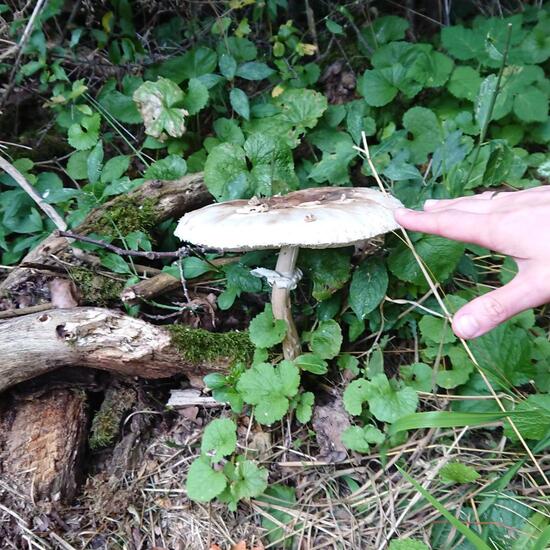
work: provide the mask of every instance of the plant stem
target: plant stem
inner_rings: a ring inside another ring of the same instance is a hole
[[[285,359],[292,360],[301,354],[301,348],[299,336],[292,316],[290,298],[290,289],[277,286],[277,282],[273,284],[271,300],[274,318],[286,321],[287,325],[287,332],[283,344],[283,354]],[[293,276],[299,251],[299,247],[287,246],[280,249],[276,266],[276,271],[282,275],[289,278]]]
[[[495,88],[490,100],[488,112],[483,122],[480,132],[479,140],[474,153],[474,157],[467,175],[465,181],[468,182],[472,175],[475,166],[479,157],[481,147],[485,139],[488,128],[497,98],[500,91],[500,86],[504,69],[505,68],[510,46],[512,30],[512,24],[510,23],[507,27],[507,36],[501,65],[499,71]]]

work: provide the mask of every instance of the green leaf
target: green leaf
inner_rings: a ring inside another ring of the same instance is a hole
[[[97,113],[90,116],[83,117],[80,122],[75,123],[70,126],[68,130],[68,143],[74,148],[78,150],[85,150],[90,149],[95,146],[99,138],[99,134],[101,119],[99,114]]]
[[[128,168],[130,161],[130,157],[125,155],[120,155],[111,158],[106,162],[101,173],[101,183],[109,183],[122,177]]]
[[[441,37],[443,45],[452,56],[462,61],[479,58],[484,50],[484,38],[483,34],[467,28],[458,25],[456,26],[449,26],[442,28]]]
[[[299,369],[291,362],[285,360],[275,367],[267,363],[261,363],[254,366],[242,374],[237,384],[237,389],[245,402],[256,406],[255,411],[255,418],[262,424],[269,425],[283,417],[289,408],[289,399],[297,394],[300,381]]]
[[[236,432],[237,428],[236,423],[227,418],[223,418],[214,420],[207,425],[204,431],[201,444],[201,452],[210,457],[212,462],[218,462],[224,457],[230,455],[235,451],[237,442]]]
[[[77,180],[82,180],[88,178],[87,165],[87,160],[91,150],[82,150],[80,151],[76,151],[70,156],[68,160],[66,169],[68,174],[72,179]]]
[[[103,144],[100,139],[90,152],[87,158],[87,176],[90,183],[94,184],[98,182],[102,171],[103,161],[104,155]]]
[[[159,139],[164,131],[171,137],[181,137],[185,131],[185,116],[189,115],[186,110],[178,107],[184,100],[183,90],[173,82],[160,76],[156,82],[144,82],[133,94],[133,99],[137,106],[143,120],[146,134]]]
[[[464,252],[464,244],[448,240],[437,236],[427,235],[419,238],[414,244],[417,252],[437,281],[443,282],[452,274]],[[403,244],[399,244],[392,250],[388,259],[388,267],[395,276],[404,281],[411,282],[419,286],[426,287],[427,283],[414,257],[408,247]]]
[[[272,75],[275,71],[269,67],[265,63],[254,61],[250,61],[239,66],[235,74],[239,77],[244,79],[253,81],[262,80]]]
[[[413,137],[413,140],[409,141],[409,145],[411,152],[411,161],[415,164],[420,164],[426,161],[428,153],[433,153],[438,146],[443,143],[443,138],[441,128],[437,118],[433,111],[426,108],[417,106],[410,109],[403,115],[403,125]]]
[[[318,121],[326,110],[328,105],[326,97],[319,92],[307,89],[288,89],[284,93],[277,97],[276,101],[281,109],[281,119],[302,131],[307,128],[312,128],[316,126]]]
[[[341,441],[348,449],[362,453],[369,453],[371,445],[379,445],[384,441],[385,437],[383,433],[379,429],[372,425],[368,425],[362,428],[357,426],[348,427],[341,435]]]
[[[235,112],[247,120],[249,120],[250,116],[250,110],[248,97],[244,91],[238,88],[233,88],[230,93],[230,102],[232,107]]]
[[[376,49],[387,43],[403,39],[406,31],[409,27],[409,22],[405,19],[392,15],[388,15],[376,18],[369,26],[362,30],[362,35],[371,48]]]
[[[432,344],[446,344],[455,342],[456,338],[448,321],[442,318],[427,315],[422,317],[419,323],[420,331],[424,340]]]
[[[220,71],[223,76],[229,80],[233,79],[236,73],[237,63],[234,57],[225,53],[220,56],[218,64],[219,64]]]
[[[187,79],[198,78],[203,75],[214,72],[217,64],[217,57],[215,52],[209,48],[200,45],[199,47],[192,49],[183,55],[174,57],[164,62],[158,69],[158,74],[169,79],[178,84]]]
[[[327,362],[315,353],[305,353],[300,355],[294,360],[294,364],[299,368],[314,374],[321,375],[326,374],[328,370],[328,366]]]
[[[380,258],[369,258],[362,263],[355,271],[350,285],[349,298],[350,305],[355,314],[359,319],[363,319],[377,307],[384,298],[388,285],[388,275],[384,264]]]
[[[405,384],[417,391],[430,392],[433,387],[433,376],[434,374],[433,370],[430,366],[423,363],[413,363],[413,364],[400,367],[400,374]]]
[[[111,271],[115,273],[126,274],[131,273],[131,269],[124,259],[120,256],[114,253],[108,252],[104,252],[101,256],[101,265],[105,267]]]
[[[470,67],[466,66],[460,66],[455,68],[452,74],[447,87],[451,94],[460,99],[466,99],[473,102],[477,98],[482,78],[477,71]]]
[[[342,26],[333,20],[331,19],[326,19],[325,23],[326,25],[327,30],[333,34],[344,35],[345,33]]]
[[[414,412],[418,404],[418,396],[414,389],[407,387],[397,390],[393,388],[385,374],[378,374],[372,378],[370,383],[368,401],[370,411],[374,415],[377,420],[392,423],[402,417]]]
[[[525,122],[545,122],[548,117],[548,95],[536,88],[530,86],[530,88],[517,95],[514,100],[513,110],[516,116],[521,120]]]
[[[237,145],[243,145],[245,140],[243,133],[236,121],[226,118],[219,118],[214,123],[213,127],[220,141],[227,142]]]
[[[399,91],[385,75],[382,71],[375,69],[373,70],[366,70],[358,80],[357,85],[357,89],[369,106],[380,107],[388,104],[394,99]]]
[[[541,440],[550,435],[550,394],[536,394],[529,396],[515,407],[515,411],[525,413],[512,420],[524,439]],[[518,438],[508,421],[506,421],[504,434],[516,442]]]
[[[300,395],[300,398],[296,407],[296,417],[301,424],[305,424],[310,421],[312,416],[312,412],[314,401],[314,394],[311,392],[305,392]]]
[[[472,468],[459,462],[450,462],[441,468],[439,475],[440,480],[444,483],[449,484],[464,484],[473,482],[479,478],[481,475]]]
[[[312,296],[319,301],[324,301],[331,297],[335,292],[343,287],[349,279],[351,268],[351,249],[338,249],[324,250],[304,249],[300,251],[299,260],[299,264],[301,268],[313,282]]]
[[[166,157],[156,161],[148,167],[143,176],[148,179],[171,180],[176,180],[184,176],[187,171],[187,165],[184,159],[177,155],[169,155]]]
[[[428,546],[422,542],[418,540],[407,538],[404,539],[394,540],[390,543],[388,550],[430,550]]]
[[[201,81],[196,78],[191,78],[188,85],[188,88],[182,103],[183,107],[187,110],[189,115],[193,115],[197,113],[207,105],[209,97],[208,89]]]
[[[480,130],[489,122],[489,113],[492,97],[495,93],[497,84],[497,75],[491,74],[484,79],[481,83],[475,107],[475,118]],[[495,105],[495,111],[496,109],[496,103]]]
[[[283,341],[286,335],[287,327],[285,320],[274,319],[271,305],[266,305],[264,311],[256,316],[250,323],[249,327],[250,341],[256,346],[262,348],[269,348]]]
[[[312,332],[310,338],[310,347],[313,352],[323,359],[330,359],[339,354],[343,339],[340,326],[335,320],[327,320],[325,321],[321,321],[315,331]]]
[[[214,471],[210,465],[209,460],[205,457],[199,457],[192,463],[187,476],[186,486],[187,496],[192,500],[199,502],[208,502],[220,494],[225,489],[227,482],[223,473]]]
[[[262,494],[267,487],[268,471],[264,468],[260,468],[252,460],[247,460],[243,457],[238,457],[235,466],[230,463],[226,464],[224,471],[228,479],[228,485],[225,492],[220,496],[220,500],[230,503],[230,509],[235,510],[237,502],[242,499],[256,497]]]
[[[348,353],[338,355],[337,364],[340,370],[344,371],[347,370],[356,376],[360,373],[359,366],[359,360],[354,356]]]
[[[257,499],[269,505],[274,505],[274,508],[269,507],[265,508],[266,516],[262,515],[261,524],[266,533],[268,539],[271,543],[276,544],[282,549],[289,550],[293,542],[292,531],[299,528],[299,524],[295,524],[295,516],[291,513],[287,513],[280,509],[286,509],[290,511],[296,507],[296,500],[295,489],[281,484],[272,484],[266,490],[263,495]],[[292,529],[285,526],[292,525]]]
[[[352,381],[347,387],[344,392],[343,399],[344,406],[347,412],[352,415],[356,416],[361,415],[363,403],[366,402],[370,394],[370,382],[365,379],[358,379]]]

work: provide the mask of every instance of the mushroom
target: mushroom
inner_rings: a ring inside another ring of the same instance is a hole
[[[260,276],[266,276],[272,287],[271,299],[274,318],[286,320],[287,334],[283,344],[284,357],[291,360],[301,354],[300,340],[292,316],[290,304],[290,291],[295,288],[301,276],[295,265],[300,247],[321,249],[342,247],[356,244],[371,238],[395,230],[400,226],[394,221],[393,210],[402,206],[397,199],[372,188],[345,188],[323,187],[295,191],[283,196],[230,201],[210,205],[186,214],[180,220],[175,233],[181,240],[197,245],[222,251],[237,252],[276,248],[280,249],[275,270],[257,269],[252,272]]]

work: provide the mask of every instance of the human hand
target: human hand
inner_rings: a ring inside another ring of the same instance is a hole
[[[462,307],[454,316],[452,326],[456,335],[466,339],[478,337],[520,312],[550,302],[550,185],[522,191],[497,193],[486,192],[476,196],[445,200],[427,200],[422,211],[415,211],[403,208],[396,211],[395,216],[398,223],[409,230],[424,232],[485,247],[514,258],[518,266],[518,273],[513,280],[504,286],[477,298]]]

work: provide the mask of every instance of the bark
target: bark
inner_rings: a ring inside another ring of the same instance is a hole
[[[12,319],[0,323],[0,392],[11,386],[63,366],[77,366],[93,368],[146,378],[164,378],[179,374],[201,375],[212,371],[224,371],[227,367],[227,361],[222,360],[212,364],[194,364],[187,362],[173,344],[168,330],[128,316],[116,311],[91,307],[56,309]]]
[[[52,500],[70,500],[76,495],[81,475],[82,455],[86,442],[88,419],[87,395],[82,391],[75,391],[64,389],[55,389],[43,394],[28,393],[24,398],[18,398],[0,420],[2,427],[3,451],[0,457],[3,475],[17,480],[18,484],[37,497]]]
[[[148,199],[154,199],[157,219],[160,222],[172,217],[177,217],[188,211],[202,207],[213,200],[204,183],[202,173],[187,176],[179,180],[169,181],[152,180],[146,182],[128,195],[137,205]],[[22,267],[12,271],[0,285],[0,295],[7,292],[16,292],[38,273],[37,269],[59,268],[59,260],[70,263],[94,262],[94,258],[78,249],[71,249],[68,238],[51,235],[25,256],[21,263]],[[96,209],[92,210],[83,223],[72,230],[76,233],[87,234],[93,230],[94,226],[111,206],[116,205],[116,198]]]

